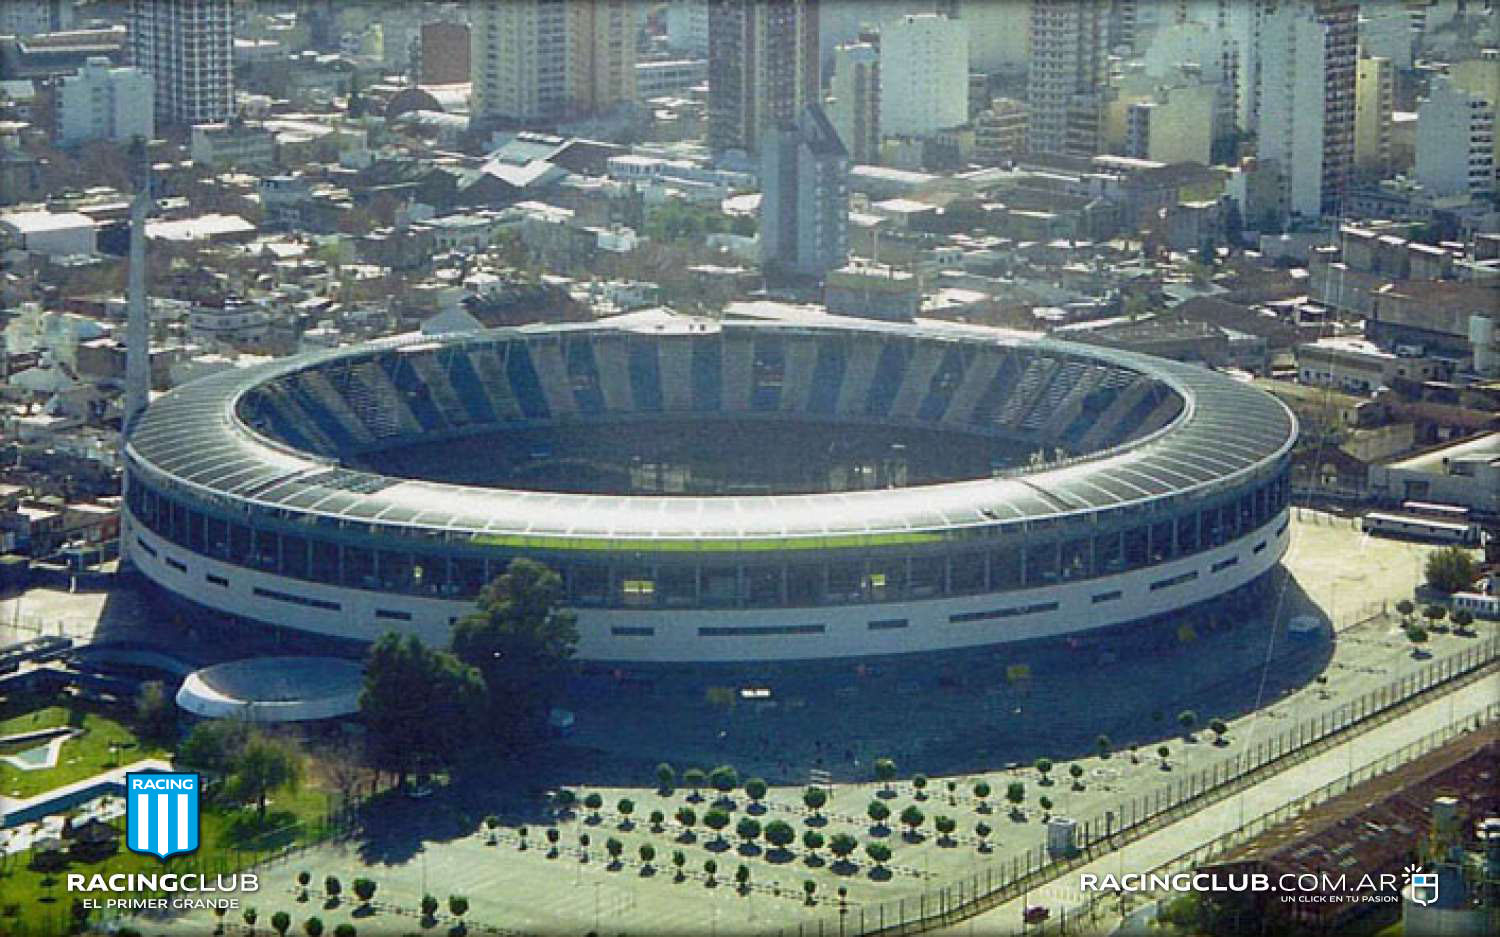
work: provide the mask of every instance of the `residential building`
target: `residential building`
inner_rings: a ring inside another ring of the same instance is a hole
[[[1445,75],[1433,79],[1428,98],[1419,105],[1416,138],[1416,178],[1429,195],[1444,196],[1489,192],[1495,189],[1495,107],[1479,95],[1458,89]]]
[[[880,51],[871,43],[851,43],[838,46],[834,51],[834,69],[830,87],[831,99],[828,105],[828,115],[855,164],[878,162],[881,134]]]
[[[636,63],[637,3],[633,0],[574,0],[570,5],[569,41],[572,65],[569,73],[573,83],[569,96],[571,106],[577,114],[598,114],[636,99]]]
[[[5,0],[0,6],[0,35],[27,36],[70,29],[73,21],[74,0]]]
[[[471,76],[471,39],[469,27],[465,24],[439,21],[420,25],[416,46],[416,59],[414,67],[418,85],[450,85],[470,82]]]
[[[1389,59],[1378,57],[1359,58],[1356,69],[1354,150],[1355,172],[1378,179],[1388,174],[1391,163],[1391,133],[1394,108],[1395,68]]]
[[[1259,159],[1274,161],[1283,176],[1283,212],[1312,218],[1338,213],[1353,170],[1356,56],[1357,50],[1357,4],[1343,0],[1319,0],[1314,4],[1282,3],[1258,13],[1256,120]]]
[[[155,108],[157,124],[195,124],[225,120],[234,114],[233,73],[233,0],[130,0],[128,26],[130,61],[151,75],[155,83]]]
[[[762,140],[773,131],[795,123],[805,106],[820,101],[821,82],[818,58],[818,14],[813,0],[712,0],[709,6],[709,59],[708,144],[716,154],[734,150],[757,154]]]
[[[990,0],[939,0],[933,4],[936,11],[963,22],[968,38],[970,67],[976,71],[986,73],[1024,74],[1027,64],[1029,48],[1029,30],[1017,26],[1027,21],[1030,0],[1007,0],[1001,3]]]
[[[1489,103],[1493,111],[1500,117],[1500,48],[1484,49],[1478,56],[1452,63],[1449,70],[1449,77],[1454,87],[1479,96]],[[1500,176],[1500,134],[1496,134],[1494,144],[1494,160],[1497,176]],[[1500,185],[1499,177],[1496,185]]]
[[[848,260],[849,155],[823,109],[812,104],[802,110],[795,125],[781,128],[769,135],[762,159],[762,195],[759,230],[762,266],[819,278]]]
[[[695,86],[703,84],[707,79],[708,69],[706,57],[685,59],[675,59],[639,62],[635,66],[635,94],[642,101],[686,93]]]
[[[909,15],[885,22],[881,26],[879,60],[880,100],[880,133],[884,136],[928,137],[939,131],[968,123],[968,42],[966,24],[937,14]]]
[[[1211,163],[1215,111],[1218,99],[1217,86],[1205,83],[1194,85],[1163,89],[1151,98],[1133,103],[1126,109],[1124,151],[1127,156],[1167,163],[1193,162],[1207,165]]]
[[[1299,382],[1308,385],[1331,387],[1350,393],[1371,394],[1397,377],[1418,382],[1445,379],[1449,369],[1437,359],[1418,355],[1399,354],[1384,350],[1370,341],[1360,338],[1332,337],[1296,346],[1295,350]]]
[[[709,49],[709,0],[671,0],[666,11],[666,27],[668,44],[672,49],[698,57],[707,58]]]
[[[231,122],[198,124],[192,128],[189,152],[194,163],[214,168],[269,168],[276,165],[276,135],[261,123]]]
[[[154,89],[151,77],[136,67],[112,67],[107,57],[90,58],[80,73],[62,78],[58,86],[55,109],[57,140],[60,145],[67,146],[98,140],[122,142],[138,137],[150,139],[154,132],[153,111]]]
[[[1030,52],[1027,82],[1028,147],[1032,152],[1090,157],[1100,152],[1101,115],[1107,79],[1106,32],[1109,16],[1109,0],[1032,0],[1029,20]]]
[[[1026,141],[1027,115],[1026,107],[1022,102],[1007,98],[993,98],[990,107],[975,118],[975,141],[974,160],[983,165],[999,165],[1015,159],[1025,151]]]

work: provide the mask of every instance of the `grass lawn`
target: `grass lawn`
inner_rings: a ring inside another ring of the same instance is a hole
[[[66,706],[54,705],[22,710],[23,701],[14,701],[0,708],[0,736],[54,727],[71,726],[84,729],[84,734],[64,742],[57,763],[53,768],[29,771],[21,770],[5,762],[0,762],[0,793],[12,798],[27,798],[54,788],[92,776],[122,764],[145,758],[167,756],[165,750],[139,742],[129,728],[97,708],[77,705]],[[110,743],[121,745],[118,757],[111,758]]]
[[[281,791],[272,799],[264,819],[258,818],[254,808],[213,807],[203,810],[199,849],[194,854],[172,857],[166,864],[154,857],[134,853],[121,846],[116,853],[94,861],[70,860],[64,868],[49,874],[30,868],[30,853],[0,858],[0,934],[31,937],[64,933],[74,895],[66,892],[64,875],[72,872],[85,875],[142,872],[177,872],[201,871],[207,874],[227,874],[254,862],[259,852],[311,839],[328,805],[328,795],[321,790],[305,789],[293,794]],[[114,824],[123,834],[125,818],[115,819]],[[255,904],[255,896],[247,894],[244,904]]]

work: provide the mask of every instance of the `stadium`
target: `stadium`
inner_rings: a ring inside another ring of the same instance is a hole
[[[1146,623],[1249,586],[1274,567],[1288,547],[1289,454],[1298,430],[1292,413],[1264,392],[1205,368],[1082,344],[950,323],[895,324],[827,316],[706,319],[653,310],[610,319],[438,336],[409,335],[212,375],[156,399],[127,437],[124,540],[132,565],[161,589],[247,628],[282,627],[365,643],[392,629],[441,645],[484,585],[520,555],[557,569],[580,625],[579,659],[628,662],[792,661],[960,649]]]

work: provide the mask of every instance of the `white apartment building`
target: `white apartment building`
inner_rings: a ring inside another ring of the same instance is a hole
[[[939,14],[904,15],[882,24],[880,39],[880,132],[885,136],[927,137],[941,130],[963,125],[968,121],[967,101],[969,50],[966,24]]]
[[[1106,0],[1032,0],[1028,23],[1030,55],[1027,81],[1028,147],[1033,152],[1092,157],[1100,151],[1103,95],[1107,89],[1107,33],[1110,3]]]
[[[675,50],[706,59],[709,47],[708,12],[709,0],[671,0],[666,11],[666,28],[668,45]]]
[[[1419,105],[1416,138],[1416,178],[1429,194],[1439,196],[1482,193],[1495,188],[1495,107],[1481,96],[1456,88],[1445,75],[1433,80],[1428,98]]]
[[[130,0],[128,26],[130,62],[151,75],[154,81],[157,124],[194,124],[224,120],[234,115],[233,72],[233,0]]]
[[[76,74],[63,77],[59,83],[56,100],[56,134],[58,145],[71,146],[90,141],[125,142],[138,136],[149,140],[154,135],[154,88],[152,78],[138,67],[113,67],[106,57],[91,57]]]

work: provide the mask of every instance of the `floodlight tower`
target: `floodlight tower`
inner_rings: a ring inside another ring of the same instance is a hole
[[[145,140],[137,138],[130,149],[135,191],[132,201],[129,257],[128,312],[126,335],[126,380],[124,410],[121,431],[122,446],[132,428],[147,405],[150,382],[149,319],[147,304],[145,233],[146,217],[151,203],[149,155]]]

